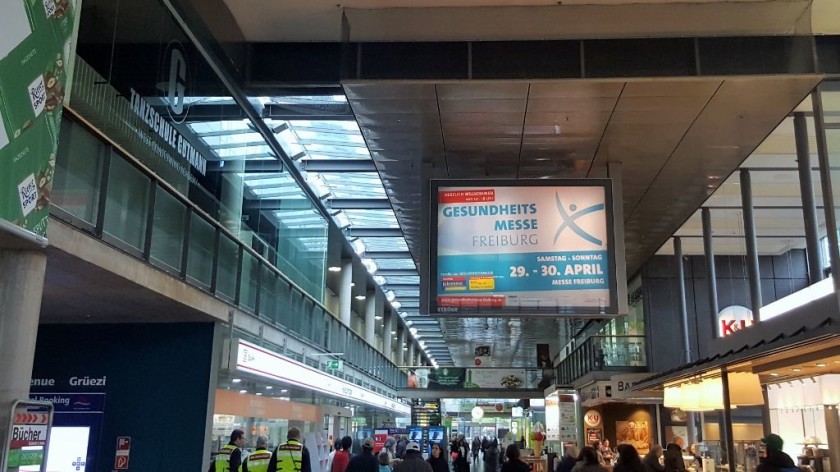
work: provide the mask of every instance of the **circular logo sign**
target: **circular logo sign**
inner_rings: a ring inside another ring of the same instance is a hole
[[[601,425],[602,418],[600,412],[596,410],[588,410],[584,415],[584,423],[589,427],[597,427]]]
[[[752,314],[751,310],[743,306],[737,305],[732,305],[721,310],[718,314],[718,337],[724,337],[730,335],[753,324]]]

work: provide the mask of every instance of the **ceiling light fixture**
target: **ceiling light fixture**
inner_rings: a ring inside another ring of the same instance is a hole
[[[778,377],[780,374],[775,372],[771,372],[770,375],[770,376],[774,377]]]
[[[235,378],[230,382],[235,383],[240,383],[241,381],[241,379],[237,378]]]
[[[287,393],[288,391],[288,389],[281,389],[281,393]]]
[[[244,394],[248,392],[247,391],[246,389],[243,389],[239,391],[240,394]]]
[[[820,368],[822,368],[826,367],[827,364],[825,363],[817,363],[816,366]]]
[[[366,296],[364,295],[358,295],[354,297],[357,299],[355,300],[365,300],[366,298]]]
[[[801,372],[802,369],[800,368],[792,368],[791,370],[794,372]]]
[[[269,386],[271,385],[265,387],[267,391],[268,390],[272,390],[273,388],[273,386]]]
[[[330,266],[328,269],[329,272],[339,272],[341,271],[341,267],[335,266]]]

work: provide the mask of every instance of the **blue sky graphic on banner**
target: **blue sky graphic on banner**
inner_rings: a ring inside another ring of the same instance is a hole
[[[611,195],[609,181],[591,179],[578,181],[507,182],[491,181],[469,182],[469,186],[441,181],[434,182],[433,195],[437,204],[432,216],[437,228],[433,273],[434,281],[430,306],[435,313],[488,312],[607,314],[614,312],[615,294],[614,257],[612,253]]]

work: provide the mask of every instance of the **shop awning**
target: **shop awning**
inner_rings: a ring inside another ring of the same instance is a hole
[[[826,349],[840,350],[837,340],[840,335],[840,305],[837,292],[832,292],[770,320],[763,321],[726,337],[713,340],[710,345],[710,351],[713,355],[668,371],[653,375],[636,383],[632,389],[637,391],[663,388],[664,384],[692,378],[714,369],[749,363],[760,358],[763,360],[770,356],[777,357],[781,360],[788,357],[793,358],[804,354],[820,352]]]

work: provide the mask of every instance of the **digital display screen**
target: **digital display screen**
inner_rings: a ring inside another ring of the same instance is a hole
[[[47,453],[47,472],[85,472],[87,468],[87,459],[90,427],[62,427],[54,426],[51,430]],[[36,472],[40,471],[40,466],[33,466],[29,468],[22,466],[19,471]]]
[[[466,181],[432,180],[432,227],[430,259],[431,275],[429,313],[441,315],[543,314],[584,316],[615,315],[617,311],[611,181],[607,179],[569,179],[565,180],[480,180]]]

